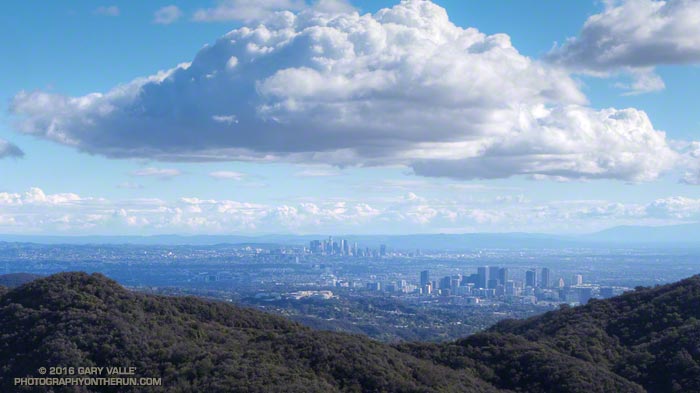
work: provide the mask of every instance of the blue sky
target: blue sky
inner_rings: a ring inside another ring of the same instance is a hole
[[[300,1],[259,1],[254,11],[245,0],[189,2],[50,2],[40,5],[19,1],[7,3],[0,19],[0,34],[14,38],[0,44],[8,61],[0,62],[0,93],[5,104],[0,115],[0,158],[6,141],[25,153],[0,159],[0,233],[95,234],[210,233],[399,233],[532,231],[537,232],[586,232],[621,224],[656,225],[700,221],[700,149],[696,144],[700,123],[695,103],[700,102],[699,82],[700,33],[691,29],[686,37],[669,27],[648,38],[631,28],[622,32],[613,28],[613,8],[636,7],[639,27],[666,11],[681,27],[693,13],[659,9],[654,1],[587,2],[535,1],[438,1],[427,5],[411,0],[406,9],[423,10],[398,24],[423,23],[420,34],[394,41],[361,59],[334,57],[331,71],[311,55],[256,54],[267,68],[248,67],[240,54],[231,70],[239,73],[219,90],[203,83],[184,99],[179,88],[166,88],[167,80],[134,85],[133,81],[193,60],[199,52],[212,57],[229,50],[221,64],[239,49],[215,44],[220,37],[243,26],[273,28],[274,4],[287,3],[299,20],[321,12],[328,21],[338,12],[376,13],[398,1],[326,2],[302,5]],[[438,49],[439,61],[423,60],[419,69],[410,54],[432,45],[430,23],[443,24],[450,33],[471,27],[488,36],[508,34],[510,44],[483,39],[488,51],[463,57],[449,33]],[[127,115],[105,117],[61,100],[97,92],[106,93],[118,86],[149,91],[147,98],[106,97],[104,104]],[[367,62],[399,82],[370,81],[349,100],[343,92],[322,90],[342,77],[356,77]],[[597,13],[602,21],[585,28],[633,45],[617,54],[590,52],[583,23]],[[501,129],[502,107],[535,115],[528,129]],[[192,97],[205,108],[240,108],[259,98],[255,108],[211,113],[221,119],[198,124],[199,111],[188,114]],[[662,62],[645,52],[645,45],[657,39],[664,42],[690,42],[689,46],[667,52]],[[165,78],[181,84],[188,78],[219,74],[196,62],[194,67],[178,69]],[[147,107],[148,116],[159,116],[171,112],[193,121],[184,127],[181,117],[146,120],[127,116],[134,107]],[[500,78],[484,81],[474,65],[503,68]],[[344,45],[330,36],[318,39],[325,56]],[[171,5],[171,23],[155,23],[155,12]],[[406,63],[397,68],[383,57],[397,49]],[[429,67],[455,72],[443,86]],[[425,90],[382,106],[390,98],[419,88]],[[305,77],[322,78],[319,86],[297,82]],[[596,132],[575,127],[602,121]],[[340,113],[350,114],[347,121],[332,123]],[[60,124],[60,137],[48,129],[50,124]],[[439,18],[441,6],[448,13],[449,23]],[[398,18],[399,7],[381,23]],[[540,107],[553,111],[540,119]],[[260,122],[263,106],[270,118]],[[268,130],[270,119],[281,119]],[[252,91],[237,94],[257,82]],[[368,106],[352,106],[365,99]],[[204,153],[216,161],[199,159]],[[409,76],[418,82],[401,82]]]

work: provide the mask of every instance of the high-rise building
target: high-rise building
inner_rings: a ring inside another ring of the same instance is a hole
[[[407,285],[407,281],[402,279],[397,281],[397,286],[399,290],[403,292],[406,289]]]
[[[557,283],[558,288],[563,288],[565,287],[565,283],[563,278],[560,277],[558,281],[558,285]]]
[[[537,279],[536,270],[528,270],[526,273],[526,287],[533,287],[533,288],[537,286]]]
[[[420,272],[420,285],[421,287],[425,287],[428,283],[430,283],[429,275],[429,271],[427,270]]]
[[[477,270],[478,279],[477,286],[480,288],[487,288],[487,286],[489,278],[489,269],[488,265],[483,267],[478,267]]]
[[[463,278],[461,286],[462,285],[473,284],[473,285],[478,287],[479,277],[478,279],[478,274],[472,274],[468,276]]]
[[[497,285],[500,283],[499,275],[500,269],[498,266],[490,266],[488,270],[489,270],[489,280],[497,280],[496,286]]]
[[[592,297],[592,288],[590,287],[583,287],[577,289],[580,304],[586,304]]]
[[[490,289],[496,289],[499,285],[499,280],[497,279],[489,279],[487,283],[487,288]]]
[[[500,268],[499,271],[498,278],[501,285],[505,285],[505,284],[509,279],[509,275],[508,268],[503,267],[505,268]]]
[[[317,240],[314,240],[310,242],[310,248],[309,246],[311,253],[317,254],[315,253],[321,253],[322,251],[322,245],[321,241]]]
[[[517,282],[511,281],[513,280],[509,280],[505,282],[505,288],[504,288],[506,296],[518,296],[520,293],[519,289],[516,283]]]
[[[439,289],[450,289],[451,287],[451,278],[450,276],[446,276],[442,278],[439,283]]]
[[[545,267],[546,268],[542,268],[541,275],[541,287],[546,288],[547,288],[551,287],[552,283],[551,273],[550,269]]]
[[[386,246],[387,245],[384,244],[380,245],[380,256],[386,256]]]
[[[583,283],[583,276],[580,274],[576,274],[572,276],[571,286],[577,285],[582,285]]]

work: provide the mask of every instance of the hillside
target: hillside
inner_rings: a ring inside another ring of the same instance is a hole
[[[477,369],[485,379],[497,386],[528,392],[536,392],[581,391],[601,391],[700,392],[700,275],[673,284],[639,290],[606,300],[593,300],[583,307],[566,308],[524,320],[508,320],[500,322],[487,331],[452,343],[436,346],[421,344],[404,345],[404,350],[418,356],[455,369]],[[604,379],[590,379],[594,375],[599,375]]]
[[[400,352],[391,347],[360,336],[313,331],[295,323],[262,312],[189,297],[160,297],[129,292],[114,282],[98,274],[64,273],[33,281],[0,297],[0,391],[14,391],[12,377],[35,375],[38,367],[63,366],[105,366],[136,367],[140,376],[163,377],[163,387],[146,391],[189,392],[261,392],[292,391],[296,392],[373,391],[419,392],[428,390],[490,392],[498,391],[469,373],[458,372]],[[124,386],[98,390],[124,392]]]
[[[100,274],[66,273],[35,280],[0,296],[0,391],[15,391],[11,378],[35,374],[40,366],[136,366],[138,376],[163,377],[163,386],[142,391],[195,392],[276,392],[510,392],[700,392],[700,276],[669,285],[641,290],[605,301],[594,301],[582,307],[564,309],[525,320],[501,322],[485,332],[446,344],[413,343],[390,346],[356,335],[314,331],[287,320],[258,311],[189,297],[161,297],[130,292]],[[140,391],[116,387],[102,388],[98,391]],[[53,391],[90,391],[67,388]]]

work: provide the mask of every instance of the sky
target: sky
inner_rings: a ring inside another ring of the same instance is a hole
[[[5,60],[0,67],[0,233],[74,235],[223,234],[379,234],[505,232],[587,233],[619,225],[665,225],[700,221],[700,67],[700,2],[687,0],[531,1],[463,1],[215,0],[179,2],[109,1],[6,2],[0,18],[0,34],[11,39],[0,42]]]

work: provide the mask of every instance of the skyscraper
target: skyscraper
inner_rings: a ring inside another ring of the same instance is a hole
[[[426,286],[429,282],[430,283],[429,275],[429,271],[427,270],[420,272],[420,284],[421,288]]]
[[[478,267],[477,272],[478,277],[478,281],[477,286],[480,288],[487,288],[487,286],[489,278],[489,269],[488,265],[483,267]]]
[[[380,245],[380,256],[382,256],[382,257],[386,255],[386,246],[387,245],[384,244]]]
[[[504,268],[506,267],[499,269],[499,271],[498,278],[501,285],[505,285],[505,284],[509,279],[509,275],[508,268]]]
[[[487,281],[487,285],[488,289],[496,289],[499,285],[499,280],[497,279],[490,279]]]
[[[526,273],[526,287],[533,287],[533,288],[537,286],[537,281],[536,270],[528,270]]]
[[[489,269],[489,280],[495,280],[500,281],[499,276],[499,272],[500,270],[498,266],[490,266]],[[501,282],[497,282],[496,285],[497,285]]]
[[[439,289],[450,289],[451,287],[451,278],[450,276],[446,276],[439,280]]]
[[[542,268],[541,275],[541,287],[545,288],[549,288],[552,284],[551,272],[549,268]]]
[[[312,240],[310,243],[310,249],[311,253],[321,253],[322,249],[322,245],[321,241],[317,240]]]
[[[583,278],[581,274],[576,274],[572,276],[571,285],[582,285],[583,283]]]

